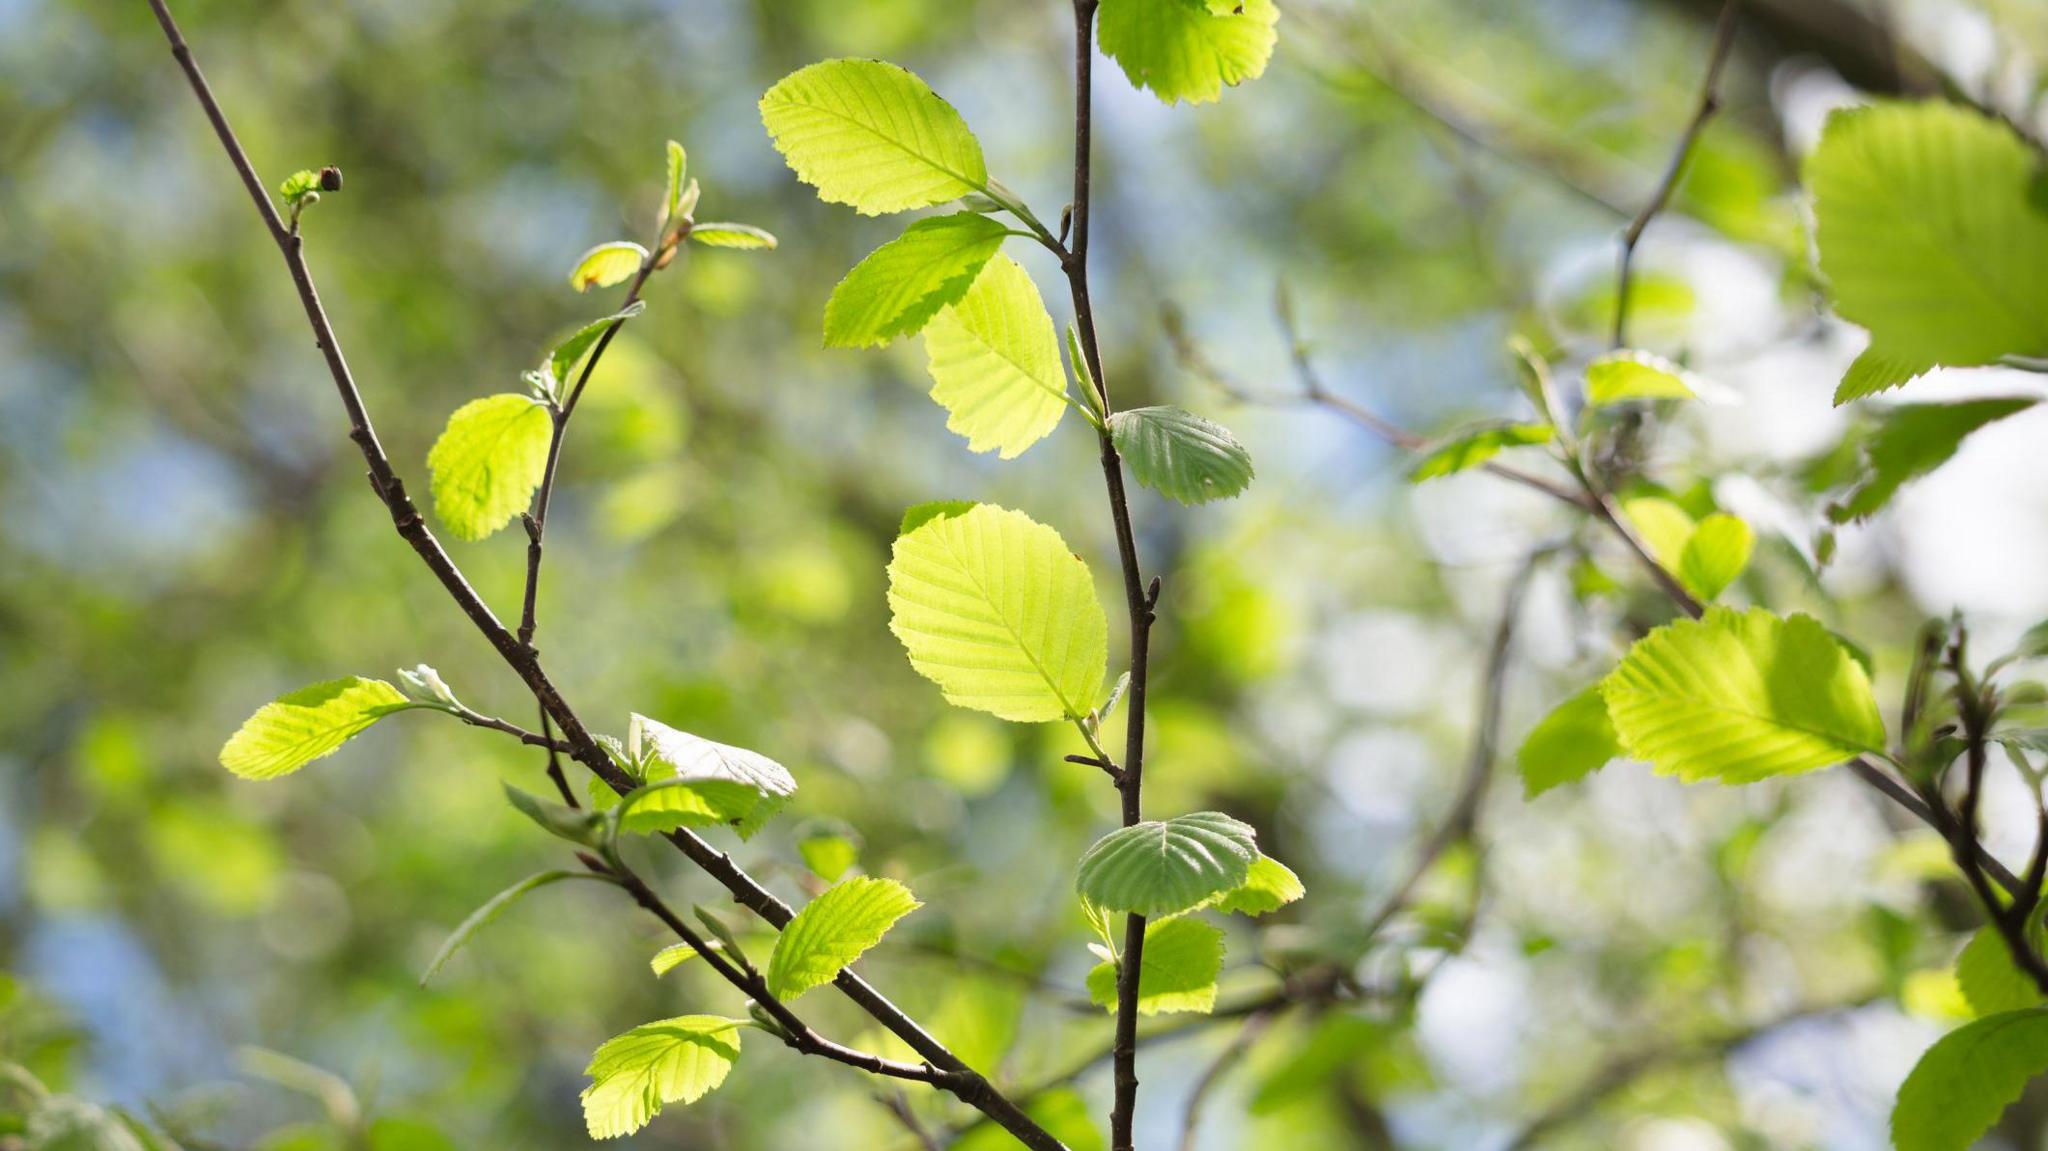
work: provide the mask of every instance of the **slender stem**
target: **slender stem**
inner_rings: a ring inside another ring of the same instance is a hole
[[[411,501],[379,441],[305,263],[299,236],[285,226],[240,142],[228,122],[164,0],[148,0],[175,57],[285,261],[350,424],[350,435],[364,458],[373,490],[389,511],[396,530],[559,727],[570,755],[623,795],[635,782],[615,765],[545,673],[536,653],[501,623],[439,543]],[[1064,1151],[1064,1145],[857,974],[842,970],[833,982],[841,993],[949,1077],[941,1086],[1006,1129],[1033,1151]],[[779,930],[794,917],[789,908],[724,854],[686,829],[667,835],[669,841],[728,890],[735,902],[755,912]]]
[[[1238,1063],[1278,1017],[1276,1008],[1261,1011],[1248,1016],[1232,1039],[1209,1065],[1191,1090],[1183,1115],[1179,1151],[1196,1151],[1199,1126],[1203,1108],[1211,1092],[1233,1066]]]

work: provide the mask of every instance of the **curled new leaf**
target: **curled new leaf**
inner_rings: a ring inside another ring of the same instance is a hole
[[[732,222],[704,222],[692,226],[688,236],[691,241],[713,247],[747,250],[771,250],[777,247],[777,238],[764,229],[748,224]]]
[[[309,685],[263,706],[235,732],[220,752],[220,763],[229,771],[246,779],[263,780],[289,774],[331,753],[384,716],[417,706],[392,684],[381,680],[353,676]]]
[[[1220,812],[1199,812],[1161,821],[1142,822],[1104,835],[1083,854],[1077,869],[1076,890],[1085,900],[1110,911],[1160,917],[1187,911],[1213,896],[1236,889],[1245,883],[1258,852],[1253,828]]]

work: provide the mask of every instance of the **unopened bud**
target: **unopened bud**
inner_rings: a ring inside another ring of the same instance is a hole
[[[324,192],[335,192],[341,190],[343,185],[343,176],[339,167],[327,166],[320,170],[318,180],[320,190]]]

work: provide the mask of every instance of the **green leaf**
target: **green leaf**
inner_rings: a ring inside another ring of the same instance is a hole
[[[2048,1067],[2048,1008],[2035,1008],[1985,1017],[1951,1032],[1929,1048],[1901,1086],[1891,1121],[1893,1143],[1897,1151],[1967,1151],[1997,1120],[2006,1107],[2018,1099],[2028,1082]]]
[[[764,229],[749,224],[719,221],[699,223],[692,226],[688,236],[691,241],[713,247],[746,250],[773,250],[779,245],[776,237]]]
[[[980,146],[960,115],[914,74],[891,63],[841,58],[813,64],[787,76],[765,94],[759,104],[763,121],[775,144],[799,179],[816,187],[822,200],[850,205],[862,214],[875,215],[934,205],[985,189],[988,177]]]
[[[803,907],[779,935],[767,972],[770,989],[779,998],[791,1000],[818,986],[833,980],[839,972],[880,941],[894,923],[921,905],[907,888],[894,880],[856,876],[844,880],[825,891]]]
[[[1221,912],[1261,916],[1302,898],[1305,894],[1305,886],[1295,873],[1272,857],[1260,855],[1250,863],[1247,880],[1240,886],[1225,893],[1208,906]]]
[[[1820,264],[1840,315],[1871,330],[1872,361],[1850,392],[1866,392],[1928,365],[1972,366],[1996,363],[2002,356],[2048,354],[2048,216],[2036,198],[2040,159],[2004,123],[1946,102],[1880,104],[1835,112],[1804,169],[1813,196]]]
[[[1213,896],[1239,888],[1248,880],[1252,862],[1258,855],[1253,828],[1219,812],[1202,812],[1174,817],[1166,821],[1146,821],[1114,831],[1098,840],[1082,855],[1077,869],[1076,890],[1084,899],[1104,909],[1156,918],[1185,912]]]
[[[1683,379],[1683,370],[1669,361],[1646,352],[1629,351],[1613,353],[1595,360],[1587,367],[1587,402],[1596,407],[1631,400],[1656,399],[1694,399],[1697,393]]]
[[[941,309],[963,298],[1002,243],[1007,230],[998,222],[969,212],[917,220],[899,236],[871,252],[841,280],[827,302],[824,321],[825,345],[832,347],[878,346],[922,329]]]
[[[1658,497],[1639,497],[1622,501],[1622,511],[1660,565],[1675,572],[1682,561],[1685,548],[1695,529],[1695,522],[1686,511],[1670,500]]]
[[[1416,483],[1456,473],[1481,465],[1505,449],[1547,443],[1554,437],[1554,429],[1547,423],[1507,425],[1486,425],[1456,434],[1434,447],[1416,463],[1409,473],[1409,480]]]
[[[329,754],[385,716],[417,706],[393,685],[381,680],[351,676],[306,686],[263,706],[240,727],[222,748],[219,761],[229,772],[246,779],[265,780],[289,774]]]
[[[611,882],[608,877],[587,871],[551,870],[531,875],[499,892],[473,912],[450,934],[437,951],[420,978],[420,985],[425,986],[449,959],[479,931],[493,921],[519,899],[534,890],[564,880],[593,880]]]
[[[1086,716],[1098,697],[1107,659],[1107,620],[1087,566],[1072,553],[1057,532],[1017,512],[984,503],[954,514],[938,514],[897,538],[888,570],[891,625],[917,671],[938,685],[949,702],[1017,722],[1041,722]]]
[[[1562,784],[1576,782],[1623,754],[1598,683],[1582,690],[1557,707],[1528,733],[1516,757],[1528,797],[1533,797]]]
[[[1275,42],[1279,12],[1271,0],[1101,0],[1099,38],[1102,52],[1116,59],[1133,85],[1150,90],[1167,104],[1183,100],[1196,104],[1218,100],[1224,87],[1257,78],[1265,68]]]
[[[636,301],[629,306],[613,314],[586,324],[551,350],[548,359],[548,369],[556,382],[567,382],[574,369],[605,331],[614,325],[635,317],[645,311],[645,301]]]
[[[1683,620],[1657,629],[1639,641],[1600,686],[1620,743],[1631,757],[1688,782],[1712,780],[1735,784],[1819,769],[1883,747],[1885,731],[1865,670],[1824,626],[1806,614],[1782,619],[1762,609],[1740,611],[1710,606],[1701,620]]]
[[[655,976],[660,977],[685,962],[698,956],[698,950],[687,943],[677,943],[664,948],[650,958],[650,968]],[[706,945],[712,950],[719,951],[724,949],[722,944],[713,942]]]
[[[317,170],[306,169],[294,172],[280,183],[279,192],[289,207],[295,207],[318,200],[319,174]]]
[[[1833,401],[1837,406],[1904,385],[1936,367],[1934,363],[1895,356],[1872,347],[1862,352],[1852,363],[1834,394]]]
[[[542,799],[506,783],[502,785],[508,802],[518,811],[550,834],[570,842],[585,846],[596,846],[603,842],[601,820],[597,813]]]
[[[1213,1010],[1225,953],[1224,934],[1221,929],[1197,919],[1177,918],[1147,923],[1140,972],[1138,1011],[1144,1016],[1165,1013],[1208,1013]],[[1104,961],[1091,970],[1086,981],[1092,1002],[1114,1011],[1117,1005],[1118,965]]]
[[[1955,973],[1961,992],[1976,1015],[1987,1016],[2041,1006],[2044,998],[2034,981],[2014,961],[2010,950],[2001,933],[1994,927],[1987,926],[1976,932],[1957,958]]]
[[[1880,424],[1863,446],[1866,473],[1845,498],[1829,509],[1830,520],[1839,524],[1863,520],[1881,510],[1903,484],[1932,472],[1952,458],[1965,438],[1985,425],[2032,407],[2038,401],[2029,397],[2009,397],[1946,403],[1896,405],[1883,411]]]
[[[554,423],[544,403],[526,395],[507,393],[477,399],[456,409],[428,455],[436,513],[458,539],[479,541],[497,531],[527,508],[544,475]]]
[[[626,241],[616,241],[597,245],[580,256],[570,276],[570,284],[580,293],[592,287],[608,287],[623,281],[637,273],[648,256],[646,249],[637,243]]]
[[[1253,479],[1253,466],[1248,452],[1225,427],[1171,405],[1119,410],[1108,421],[1114,444],[1139,483],[1186,505],[1194,505],[1235,496],[1244,490]]]
[[[647,785],[628,796],[618,805],[621,830],[642,834],[727,823],[747,839],[795,793],[798,784],[783,765],[757,752],[715,742],[671,727],[636,713],[630,720],[627,756],[641,767]]]
[[[941,309],[923,331],[933,385],[930,396],[949,412],[948,430],[966,437],[973,452],[998,451],[1002,459],[1013,458],[1050,433],[1057,425],[1069,401],[1056,331],[1036,286],[1023,268],[1008,256],[994,254],[958,300]]]
[[[798,842],[798,851],[806,867],[828,883],[836,881],[847,873],[858,861],[859,849],[847,836],[829,833],[808,835]]]
[[[590,1137],[604,1140],[630,1134],[645,1126],[667,1103],[692,1103],[723,1083],[737,1058],[741,1043],[741,1021],[706,1015],[692,1015],[645,1024],[605,1042],[594,1053],[586,1072],[594,1081],[581,1095]]]
[[[664,202],[663,225],[664,232],[677,215],[682,202],[687,174],[687,155],[683,145],[670,139],[666,144],[667,194]]]
[[[1691,531],[1681,551],[1675,573],[1687,589],[1703,602],[1713,600],[1740,576],[1747,566],[1753,550],[1754,538],[1749,526],[1738,517],[1716,512],[1702,519]]]

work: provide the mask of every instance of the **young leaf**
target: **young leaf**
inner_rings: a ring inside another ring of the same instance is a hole
[[[1683,371],[1678,366],[1649,353],[1632,351],[1615,353],[1599,358],[1589,365],[1586,372],[1588,404],[1598,407],[1629,400],[1654,399],[1694,399],[1696,394],[1683,378]]]
[[[825,833],[808,835],[798,842],[798,851],[806,867],[826,882],[835,882],[847,873],[858,861],[859,850],[856,844],[845,835]]]
[[[219,761],[229,772],[246,779],[265,780],[289,774],[329,754],[386,715],[418,706],[392,685],[382,680],[351,676],[306,686],[263,706],[240,727],[222,748]]]
[[[776,237],[764,229],[748,224],[732,222],[706,222],[693,225],[689,233],[690,241],[713,247],[746,250],[773,250],[778,244]]]
[[[1596,682],[1582,690],[1557,707],[1528,733],[1516,757],[1527,795],[1531,798],[1559,785],[1578,781],[1623,754],[1599,686]]]
[[[1927,1050],[1901,1087],[1891,1119],[1893,1146],[1899,1151],[1968,1151],[2020,1094],[2028,1082],[2048,1067],[2048,1008],[2033,1008],[1985,1017],[1949,1033]]]
[[[1138,1009],[1141,1015],[1168,1013],[1208,1013],[1213,1010],[1225,953],[1223,930],[1197,919],[1177,918],[1147,923],[1139,981]],[[1104,961],[1091,969],[1086,980],[1091,1001],[1112,1011],[1117,1008],[1118,965]]]
[[[1192,104],[1217,101],[1223,89],[1261,75],[1274,47],[1279,10],[1270,0],[1101,0],[1099,38],[1102,52],[1116,59],[1133,85],[1148,89],[1169,105],[1183,99]]]
[[[666,766],[674,779],[729,781],[745,785],[767,796],[786,797],[793,795],[798,785],[787,769],[770,758],[750,750],[718,743],[671,727],[636,713],[631,717],[632,745],[637,747],[641,760],[647,765],[649,781],[657,781],[664,777],[656,768]]]
[[[685,962],[698,956],[699,952],[688,943],[678,943],[665,947],[650,958],[650,967],[655,977],[660,977]],[[724,949],[722,944],[714,942],[707,945],[710,950],[720,951]]]
[[[502,786],[507,799],[514,808],[548,833],[570,842],[585,846],[595,846],[603,842],[601,821],[596,812],[576,808],[537,797],[507,783]]]
[[[545,405],[530,396],[507,392],[474,400],[455,410],[428,455],[436,513],[457,538],[474,542],[490,536],[527,508],[544,475],[553,422]]]
[[[1554,430],[1549,424],[1485,425],[1456,435],[1438,444],[1418,461],[1409,473],[1409,480],[1416,483],[1460,472],[1484,463],[1505,449],[1547,443],[1555,436]]]
[[[692,1103],[723,1083],[739,1054],[741,1021],[698,1014],[643,1025],[605,1042],[595,1051],[586,1072],[594,1081],[581,1095],[590,1137],[603,1140],[627,1135],[642,1128],[668,1103]]]
[[[662,225],[664,232],[675,219],[681,206],[687,173],[687,155],[683,145],[670,139],[666,145],[667,193],[664,203],[663,221]]]
[[[586,324],[550,351],[547,367],[556,382],[567,382],[576,366],[606,330],[616,323],[636,317],[645,310],[645,301],[635,301],[632,305],[613,314]]]
[[[1676,573],[1688,590],[1702,601],[1712,601],[1741,575],[1747,566],[1753,549],[1754,538],[1750,528],[1739,518],[1722,513],[1713,513],[1701,520],[1691,531],[1681,551]]]
[[[578,260],[570,276],[570,283],[575,290],[582,292],[592,287],[607,287],[623,281],[637,273],[649,254],[640,244],[628,241],[616,241],[598,245],[585,252]]]
[[[1007,231],[1001,223],[968,212],[917,220],[899,236],[871,252],[838,283],[825,306],[824,343],[830,347],[878,346],[922,329],[940,309],[961,299],[974,283],[978,274],[999,249]]]
[[[1189,506],[1238,495],[1253,479],[1253,466],[1248,452],[1225,427],[1176,407],[1157,406],[1123,410],[1112,415],[1108,424],[1116,447],[1139,483]]]
[[[1068,403],[1056,332],[1037,288],[1023,268],[1007,256],[996,254],[984,265],[963,295],[935,315],[922,333],[934,384],[930,396],[949,412],[948,430],[967,438],[972,452],[998,451],[1001,459],[1013,458],[1055,429]]]
[[[499,892],[478,908],[459,925],[441,945],[420,978],[420,985],[424,987],[448,960],[479,931],[493,921],[519,899],[534,890],[564,880],[597,880],[610,882],[608,877],[586,871],[550,870],[531,875]]]
[[[320,184],[320,173],[316,170],[307,169],[294,172],[280,183],[279,192],[286,202],[288,207],[298,207],[305,203],[317,201]]]
[[[975,505],[961,512],[934,515],[897,539],[888,571],[891,626],[917,671],[938,685],[949,702],[1016,722],[1041,722],[1086,716],[1098,697],[1107,659],[1107,621],[1090,573],[1055,531],[1022,514],[991,505]]]
[[[1258,857],[1254,829],[1220,812],[1199,812],[1163,821],[1146,821],[1111,832],[1094,843],[1082,856],[1077,867],[1076,890],[1084,899],[1107,910],[1159,917],[1187,911],[1213,896],[1239,888],[1248,881],[1252,861]]]
[[[1835,112],[1805,166],[1805,179],[1813,193],[1820,264],[1840,315],[1870,329],[1876,361],[1854,390],[1866,390],[1928,365],[1968,366],[1995,363],[2004,355],[2048,355],[2048,217],[2033,198],[2040,160],[2005,124],[1952,103],[1885,103]]]
[[[1873,346],[1867,348],[1853,361],[1839,384],[1833,402],[1838,406],[1855,399],[1863,398],[1905,385],[1939,366],[1932,362],[1893,355]]]
[[[1885,730],[1865,671],[1826,628],[1808,615],[1780,618],[1760,608],[1742,612],[1711,606],[1703,618],[1667,624],[1640,640],[1600,686],[1611,720],[1626,753],[1686,782],[1713,780],[1734,784],[1818,769],[1882,748]]]
[[[796,782],[784,766],[756,752],[707,740],[636,714],[631,719],[629,742],[648,783],[617,803],[620,831],[642,834],[721,824],[733,826],[743,839],[748,838],[771,818],[796,791]]]
[[[1987,926],[1976,932],[1955,961],[1955,975],[1962,994],[1977,1015],[1987,1016],[2041,1006],[2044,998],[2032,978],[2017,966],[2001,933],[1994,927]]]
[[[984,189],[989,179],[980,146],[960,115],[915,75],[896,65],[871,60],[843,59],[815,63],[787,76],[768,91],[759,102],[763,123],[798,179],[815,186],[822,200],[850,205],[862,214],[875,215],[934,205]]]
[[[1861,521],[1881,510],[1903,484],[1933,472],[1953,456],[1965,438],[1985,425],[2032,407],[2038,401],[2029,397],[2011,397],[1945,403],[1896,405],[1882,412],[1879,425],[1863,446],[1867,473],[1842,501],[1829,509],[1830,520],[1839,524]]]
[[[1221,895],[1209,905],[1214,910],[1260,917],[1305,896],[1305,886],[1295,873],[1272,857],[1260,855],[1251,862],[1246,881],[1240,886]]]
[[[879,942],[894,923],[921,905],[906,887],[894,880],[856,876],[837,883],[804,906],[782,931],[770,959],[767,976],[771,991],[780,999],[793,999],[835,978],[841,970]]]

